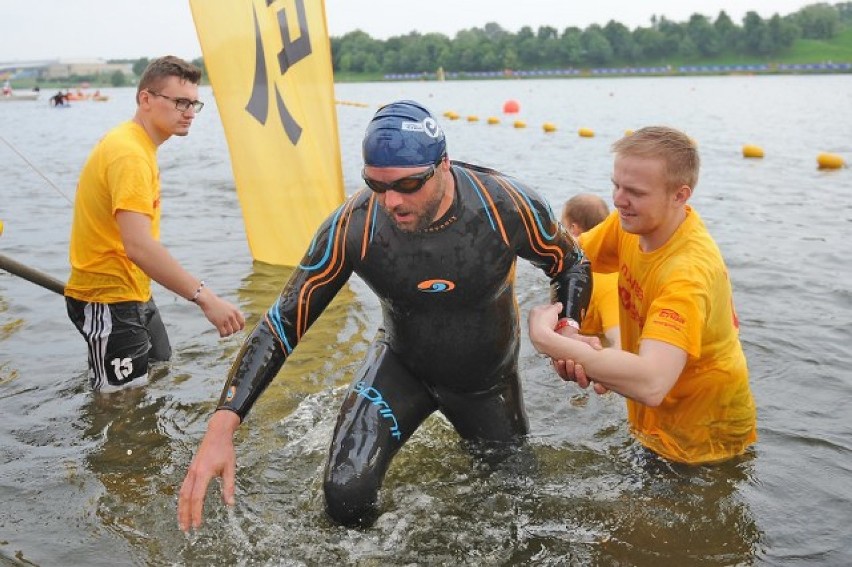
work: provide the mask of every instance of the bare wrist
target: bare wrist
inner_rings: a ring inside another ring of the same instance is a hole
[[[208,432],[219,434],[226,434],[233,435],[241,423],[240,416],[235,412],[226,408],[218,408],[213,414],[208,424]]]

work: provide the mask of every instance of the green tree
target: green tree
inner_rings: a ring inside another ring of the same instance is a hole
[[[663,43],[662,47],[664,55],[676,55],[679,51],[681,42],[685,34],[682,26],[679,24],[661,16],[656,27],[663,35]]]
[[[755,55],[767,55],[774,52],[774,46],[771,42],[771,38],[766,24],[759,14],[753,11],[746,12],[743,22],[743,30],[745,49],[747,53]]]
[[[200,69],[202,73],[202,80],[208,80],[208,76],[206,67],[204,61],[203,57],[199,57],[192,60],[191,63]]]
[[[787,18],[783,18],[776,13],[772,17],[768,23],[768,29],[770,37],[775,48],[775,52],[778,53],[791,48],[795,41],[799,36],[801,31],[795,21]]]
[[[127,81],[126,82],[126,77],[123,72],[119,70],[115,70],[110,77],[110,84],[114,87],[120,87],[125,85]]]
[[[699,50],[695,43],[690,36],[687,35],[682,39],[678,49],[678,54],[688,60],[696,59],[700,54]]]
[[[610,44],[615,58],[623,61],[632,62],[638,59],[639,51],[636,46],[632,35],[629,29],[624,25],[613,20],[610,20],[603,29],[603,32]]]
[[[713,25],[723,49],[729,51],[738,51],[742,42],[742,30],[732,20],[726,12],[722,9],[719,13]]]
[[[613,58],[613,52],[612,47],[606,37],[599,25],[593,24],[586,28],[581,37],[581,41],[584,51],[584,58],[587,63],[594,65],[605,65],[611,62]]]
[[[582,30],[576,27],[568,27],[563,32],[559,40],[558,60],[561,64],[571,66],[579,66],[583,61]]]
[[[798,11],[794,16],[794,20],[801,30],[802,36],[807,39],[829,39],[833,37],[837,34],[840,22],[840,14],[837,8],[825,3],[819,3],[806,6]]]
[[[150,62],[147,56],[139,59],[133,64],[132,69],[134,74],[138,77],[142,75],[144,71],[147,67]]]
[[[705,16],[696,13],[691,16],[686,27],[687,36],[691,39],[697,49],[698,53],[706,57],[710,57],[718,55],[722,50],[722,44],[716,29]]]
[[[665,36],[658,30],[653,27],[648,28],[642,27],[638,27],[633,32],[633,41],[642,57],[652,59],[658,59],[666,55],[665,48]]]

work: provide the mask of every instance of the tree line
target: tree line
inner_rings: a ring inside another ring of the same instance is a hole
[[[852,24],[852,1],[832,5],[827,3],[811,4],[783,17],[777,13],[766,20],[753,10],[747,13],[738,25],[722,10],[714,20],[700,14],[694,14],[685,22],[674,22],[662,16],[651,16],[649,26],[632,29],[613,20],[602,26],[594,24],[584,28],[568,27],[560,31],[551,26],[540,26],[536,31],[527,25],[514,34],[493,23],[460,31],[452,39],[443,34],[414,32],[379,41],[361,30],[330,38],[334,71],[352,73],[420,73],[433,72],[440,67],[449,72],[488,71],[597,67],[657,62],[664,63],[669,59],[695,60],[729,55],[765,58],[781,56],[799,39],[830,39]]]

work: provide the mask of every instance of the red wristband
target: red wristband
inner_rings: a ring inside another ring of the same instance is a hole
[[[566,327],[569,326],[579,331],[579,324],[572,319],[568,318],[561,318],[557,323],[554,329],[557,332]]]

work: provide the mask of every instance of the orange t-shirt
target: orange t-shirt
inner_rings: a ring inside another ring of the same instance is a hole
[[[580,237],[581,246],[591,261],[594,272],[618,272],[622,348],[637,354],[642,339],[659,340],[681,348],[688,354],[686,366],[675,384],[657,408],[627,399],[628,418],[638,441],[669,460],[688,463],[699,463],[723,460],[741,453],[756,440],[756,411],[748,380],[747,364],[738,336],[738,322],[732,300],[732,289],[721,253],[697,213],[688,205],[686,219],[665,245],[649,254],[641,251],[638,236],[622,231],[617,212],[613,212],[605,221]]]
[[[129,120],[108,132],[92,150],[81,172],[76,194],[70,242],[71,275],[64,291],[67,296],[87,302],[110,303],[126,301],[146,301],[151,298],[150,278],[127,257],[115,215],[118,210],[138,212],[150,216],[152,237],[159,240],[160,212],[160,184],[156,153],[157,147],[141,126]]]

